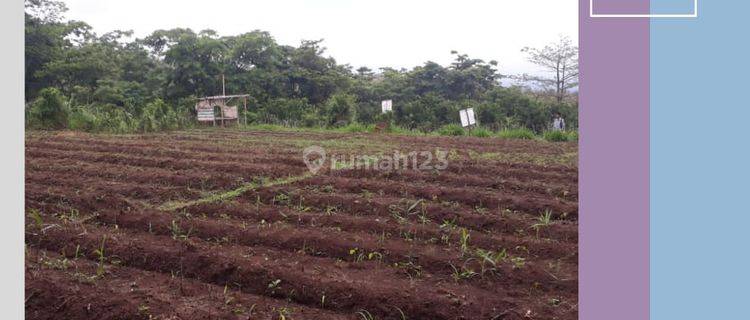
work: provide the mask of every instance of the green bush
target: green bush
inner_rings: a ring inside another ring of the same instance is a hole
[[[533,131],[525,128],[519,128],[517,129],[507,129],[503,130],[498,133],[499,137],[503,138],[514,139],[524,139],[531,140],[537,138]]]
[[[128,113],[123,108],[112,105],[105,105],[103,106],[92,106],[93,109],[96,115],[96,123],[95,121],[94,131],[98,131],[112,133],[131,133],[138,130],[138,120]]]
[[[566,132],[562,131],[547,131],[543,133],[543,136],[544,140],[552,142],[560,142],[569,141],[569,136]]]
[[[302,115],[302,125],[306,127],[320,127],[324,125],[325,119],[316,112],[314,110],[310,110]]]
[[[473,129],[469,130],[469,134],[470,136],[479,137],[489,137],[493,135],[492,131],[482,127],[478,127]]]
[[[39,92],[39,96],[32,102],[27,112],[27,124],[30,128],[41,129],[61,129],[66,127],[68,123],[68,111],[65,105],[65,100],[60,91],[54,88],[45,88]]]
[[[325,102],[324,111],[328,126],[345,126],[353,122],[356,116],[356,96],[348,94],[334,94]]]
[[[157,99],[147,104],[144,108],[141,116],[138,120],[138,127],[141,132],[153,132],[165,130],[172,130],[178,128],[180,125],[180,119],[174,110],[161,99]]]
[[[97,131],[97,117],[88,107],[80,106],[71,110],[71,111],[68,117],[68,124],[67,126],[69,129],[83,131]]]
[[[448,136],[461,136],[465,135],[465,132],[464,128],[459,125],[455,124],[449,124],[443,126],[438,129],[438,133],[439,135]]]

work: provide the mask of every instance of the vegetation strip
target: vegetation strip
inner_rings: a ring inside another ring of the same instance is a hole
[[[158,206],[158,210],[172,211],[181,209],[189,206],[226,200],[234,198],[248,191],[263,187],[267,187],[278,186],[296,182],[314,176],[314,174],[308,172],[302,175],[285,177],[287,178],[276,179],[266,183],[251,182],[232,190],[220,193],[215,193],[199,199],[185,202],[168,202]]]

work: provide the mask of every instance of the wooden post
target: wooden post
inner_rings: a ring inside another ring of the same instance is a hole
[[[225,77],[223,73],[222,76],[222,95],[225,96],[226,96],[225,87]]]
[[[226,105],[226,100],[223,100],[222,98],[222,105],[220,106],[221,114],[221,122],[223,128],[225,125],[225,120],[224,108]]]
[[[245,126],[247,126],[247,97],[243,97],[244,111],[243,116],[245,121]]]
[[[214,110],[213,106],[211,106],[211,100],[209,99],[207,99],[209,107],[210,106],[213,108],[211,109],[213,116],[213,125],[215,128],[216,124],[216,119]]]

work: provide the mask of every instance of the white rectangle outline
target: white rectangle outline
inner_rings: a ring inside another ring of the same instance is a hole
[[[698,0],[694,0],[694,4],[693,13],[689,14],[594,14],[594,8],[593,4],[594,0],[590,0],[590,17],[595,18],[698,18]]]

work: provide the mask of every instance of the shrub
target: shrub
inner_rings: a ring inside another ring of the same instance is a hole
[[[544,140],[552,142],[560,142],[569,141],[569,136],[566,132],[562,131],[546,131],[548,132],[544,132],[543,136]]]
[[[353,122],[356,115],[356,96],[348,94],[334,94],[325,103],[324,111],[328,126],[344,126]]]
[[[478,127],[476,128],[468,131],[470,136],[479,137],[488,137],[492,136],[493,133],[489,130],[485,128],[481,127]]]
[[[156,99],[146,105],[138,122],[139,130],[143,132],[154,132],[164,130],[170,130],[178,128],[180,125],[180,120],[179,118],[172,108],[160,99]]]
[[[325,119],[316,112],[314,110],[310,110],[302,115],[302,125],[306,127],[320,127],[324,125]]]
[[[94,106],[90,107],[96,116],[95,124],[93,130],[96,131],[100,131],[112,133],[132,133],[138,129],[138,121],[133,116],[126,112],[123,108],[112,105],[104,105],[100,106]]]
[[[514,139],[525,139],[530,140],[535,139],[535,135],[533,131],[525,128],[520,128],[516,129],[507,129],[500,131],[498,135],[503,138]]]
[[[31,105],[27,113],[27,123],[29,127],[41,129],[61,129],[66,127],[68,123],[68,113],[65,106],[65,101],[60,91],[54,88],[46,88],[40,91],[39,96]]]
[[[86,107],[80,106],[71,111],[68,117],[68,128],[73,130],[88,131],[93,131],[97,130],[97,119],[94,113]]]
[[[450,124],[442,126],[438,130],[438,134],[445,136],[461,136],[465,135],[465,131],[464,128],[459,125],[455,124]]]

